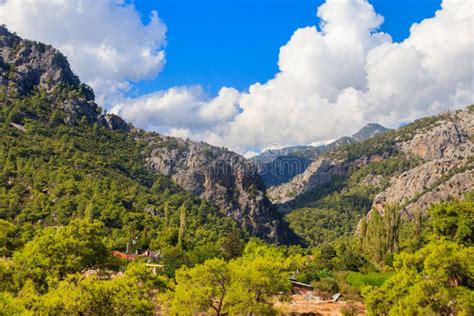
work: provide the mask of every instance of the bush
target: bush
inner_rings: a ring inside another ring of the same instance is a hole
[[[320,279],[320,281],[314,282],[313,281],[312,285],[315,289],[316,290],[326,292],[335,293],[339,291],[339,285],[336,279],[335,279],[331,277],[325,277]]]

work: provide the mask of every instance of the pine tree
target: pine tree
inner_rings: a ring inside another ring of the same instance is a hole
[[[170,217],[169,204],[167,201],[164,205],[164,222],[165,228],[169,228],[170,224]]]

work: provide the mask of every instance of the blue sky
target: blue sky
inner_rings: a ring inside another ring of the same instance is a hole
[[[141,14],[144,23],[148,23],[150,10],[157,10],[160,17],[167,26],[166,64],[164,69],[156,79],[139,82],[130,93],[131,97],[176,86],[199,84],[212,96],[223,86],[230,86],[244,91],[251,83],[264,82],[273,77],[278,70],[277,63],[280,47],[286,43],[297,28],[312,25],[318,25],[319,21],[316,15],[316,8],[325,1],[303,0],[134,0],[135,7]],[[372,0],[375,11],[383,16],[385,20],[380,30],[389,33],[395,41],[400,41],[408,37],[411,24],[433,16],[436,10],[440,9],[440,0]]]
[[[95,91],[98,104],[141,128],[173,136],[205,141],[214,145],[227,147],[237,152],[251,154],[271,147],[320,143],[352,134],[368,123],[377,123],[394,128],[405,122],[449,110],[458,109],[474,102],[474,1],[442,0],[142,0],[101,0],[27,1],[4,0],[0,2],[0,22],[24,37],[53,45],[66,55],[74,72]],[[159,18],[150,12],[158,12]]]

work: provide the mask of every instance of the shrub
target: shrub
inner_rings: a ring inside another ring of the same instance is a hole
[[[334,293],[339,291],[339,285],[336,279],[335,279],[331,277],[325,277],[320,279],[320,281],[314,282],[312,284],[313,287],[317,290],[325,292],[329,292]]]

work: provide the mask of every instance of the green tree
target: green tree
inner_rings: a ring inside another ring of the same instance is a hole
[[[185,204],[183,204],[179,209],[179,223],[178,242],[178,247],[183,248],[184,248],[185,244],[186,233],[187,225],[187,208]]]
[[[232,286],[229,292],[229,311],[236,314],[261,315],[269,315],[274,313],[272,306],[272,299],[280,293],[288,293],[291,287],[289,280],[291,259],[285,258],[283,251],[276,247],[272,247],[253,240],[246,245],[243,255],[229,263],[229,267],[232,277]]]
[[[458,201],[442,203],[431,207],[429,211],[431,218],[430,222],[433,233],[437,235],[442,235],[452,241],[466,245],[474,245],[474,201],[467,200],[465,201]]]
[[[0,219],[0,256],[9,256],[15,245],[16,226],[11,223],[4,220]]]
[[[471,232],[473,228],[472,214],[474,210],[469,201],[462,202],[454,201],[433,206],[427,211],[430,215],[428,237],[430,241],[424,247],[412,253],[404,251],[396,255],[394,263],[395,274],[378,289],[369,289],[365,295],[369,314],[377,315],[474,315],[474,248],[471,242]]]
[[[177,271],[176,278],[177,285],[175,290],[174,297],[172,304],[172,312],[180,315],[192,315],[197,312],[208,312],[217,315],[221,315],[226,302],[231,280],[230,272],[226,262],[221,259],[216,258],[207,261],[203,264],[192,268],[183,268]]]
[[[242,253],[243,247],[243,243],[241,239],[241,234],[239,230],[234,229],[227,235],[221,240],[220,246],[225,259],[228,260],[235,258],[241,255]]]
[[[164,207],[164,225],[167,230],[170,226],[170,211],[169,202],[165,202]]]
[[[420,250],[413,254],[403,252],[395,257],[394,265],[396,274],[387,281],[382,287],[369,291],[366,295],[366,303],[370,315],[472,315],[474,311],[474,280],[472,272],[474,268],[474,248],[466,247],[447,241],[441,240],[432,242]]]
[[[15,265],[18,269],[18,274],[21,280],[32,279],[43,291],[46,287],[46,280],[60,280],[65,278],[67,274],[72,273],[79,272],[86,269],[104,267],[109,263],[110,255],[102,241],[103,233],[103,225],[98,221],[91,222],[83,220],[74,220],[68,226],[46,228],[32,240],[26,244],[22,250],[15,253],[13,258]]]

